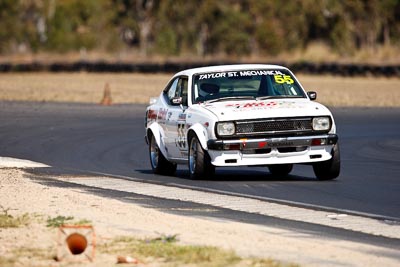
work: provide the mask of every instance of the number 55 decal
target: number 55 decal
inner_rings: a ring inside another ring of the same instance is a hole
[[[177,134],[178,132],[178,138],[175,140],[176,144],[177,147],[184,148],[186,147],[185,128],[185,124],[181,123],[178,123]]]
[[[294,80],[290,77],[292,76],[286,75],[274,75],[275,82],[279,84],[287,83],[288,84],[293,84],[294,82]]]

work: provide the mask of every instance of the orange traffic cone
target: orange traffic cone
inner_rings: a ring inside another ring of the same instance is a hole
[[[60,261],[75,262],[93,261],[95,254],[95,247],[96,243],[94,230],[92,226],[72,226],[64,225],[59,228],[58,246],[57,249],[57,255],[56,260]]]
[[[112,104],[111,91],[110,87],[108,83],[106,83],[104,89],[104,93],[103,98],[100,103],[101,105],[108,106]]]

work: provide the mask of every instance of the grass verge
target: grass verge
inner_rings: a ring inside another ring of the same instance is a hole
[[[70,216],[66,217],[67,216],[59,216],[51,218],[49,217],[47,220],[47,227],[51,227],[56,228],[66,224],[73,225],[88,225],[92,223],[89,220],[83,219],[76,221],[74,221],[74,217]]]
[[[26,214],[26,213],[20,216],[13,216],[8,213],[9,209],[7,209],[2,206],[0,206],[0,228],[15,228],[27,225],[29,222],[30,218],[28,214]]]
[[[227,251],[216,247],[206,246],[181,245],[177,243],[176,236],[169,237],[164,236],[160,238],[142,240],[130,237],[119,237],[110,242],[99,247],[100,253],[127,255],[134,257],[141,263],[153,263],[157,262],[158,266],[246,266],[281,267],[286,266],[299,266],[292,264],[286,264],[270,259],[246,258],[241,258],[232,251]]]
[[[0,255],[0,266],[4,267],[21,266],[46,266],[45,262],[51,261],[54,257],[53,253],[51,249],[36,248],[30,247],[19,247],[11,251],[11,256],[6,257]],[[38,262],[43,262],[43,265],[39,265]]]

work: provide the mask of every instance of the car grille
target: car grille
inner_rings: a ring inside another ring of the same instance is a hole
[[[312,126],[312,118],[297,118],[293,119],[270,119],[266,120],[246,121],[236,121],[236,135],[260,134],[295,133],[308,133],[313,131]]]

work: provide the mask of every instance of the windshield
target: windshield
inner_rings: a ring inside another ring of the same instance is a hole
[[[230,71],[222,72],[202,73],[194,76],[192,100],[194,104],[207,101],[219,101],[236,99],[248,99],[287,98],[295,97],[306,98],[305,94],[296,80],[287,70],[243,70],[241,71]]]

